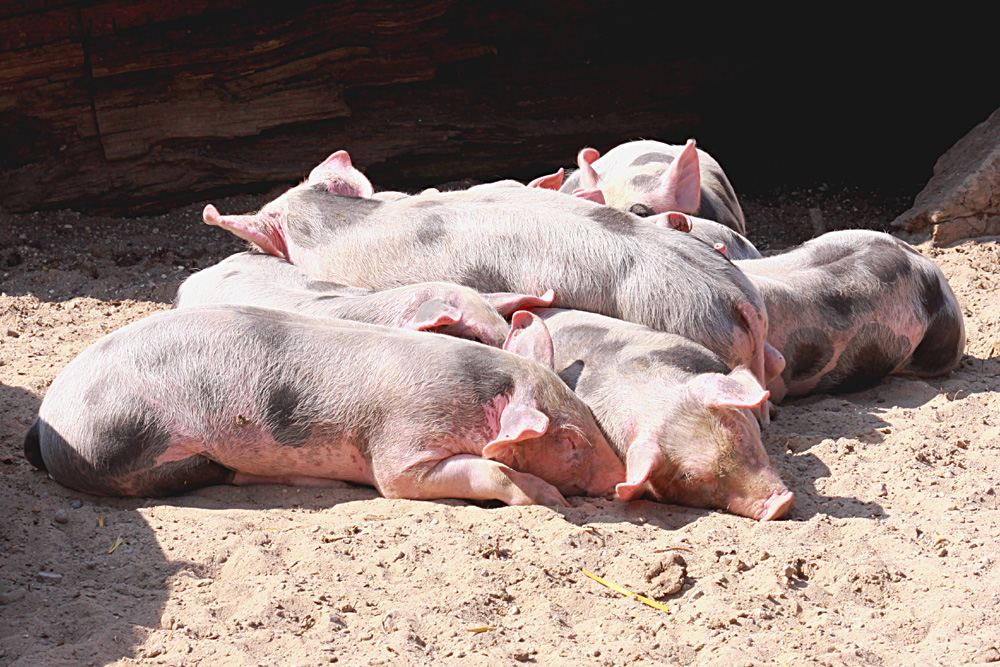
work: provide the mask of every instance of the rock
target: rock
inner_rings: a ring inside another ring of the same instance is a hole
[[[38,572],[36,575],[36,580],[41,583],[45,583],[52,584],[59,583],[63,579],[63,575],[55,573],[47,572]]]
[[[68,523],[69,519],[67,512],[62,509],[60,509],[55,512],[53,516],[53,520],[57,523],[63,524]]]
[[[71,509],[80,509],[82,506],[82,501],[78,499],[74,499],[70,504]]]
[[[961,139],[938,160],[934,167],[932,178],[917,196],[912,207],[891,223],[894,228],[909,232],[932,231],[934,245],[943,246],[963,238],[1000,234],[1000,108]]]
[[[24,598],[27,592],[25,588],[16,588],[0,594],[0,605],[10,604],[19,601]]]
[[[650,597],[661,598],[672,595],[680,591],[684,583],[686,575],[686,562],[680,554],[673,553],[662,559],[649,565],[644,574],[645,580],[650,584],[649,591]]]
[[[1000,651],[995,647],[990,647],[980,651],[973,657],[973,662],[980,663],[993,663],[1000,662]]]

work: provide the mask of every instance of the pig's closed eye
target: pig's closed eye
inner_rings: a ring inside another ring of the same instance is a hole
[[[636,203],[629,207],[628,211],[633,214],[642,217],[650,217],[655,215],[655,211],[647,205],[640,203]]]

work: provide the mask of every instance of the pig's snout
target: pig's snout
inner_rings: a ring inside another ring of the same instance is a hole
[[[794,495],[790,490],[783,493],[772,494],[765,502],[765,512],[759,521],[768,521],[781,518],[790,511],[794,504]]]
[[[772,491],[766,497],[761,500],[746,497],[732,499],[728,505],[728,510],[734,513],[763,522],[778,519],[786,515],[794,505],[794,494],[783,487]]]

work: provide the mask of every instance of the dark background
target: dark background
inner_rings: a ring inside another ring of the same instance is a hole
[[[925,18],[908,27],[851,14],[818,17],[734,15],[715,5],[683,8],[614,2],[489,3],[480,1],[303,3],[230,0],[219,2],[124,1],[58,2],[23,0],[0,8],[0,206],[12,212],[52,208],[141,214],[235,192],[265,192],[276,184],[294,182],[335,149],[345,148],[378,188],[413,189],[464,179],[530,178],[573,164],[577,150],[587,144],[604,151],[628,139],[654,138],[677,144],[692,136],[722,163],[739,193],[752,194],[774,188],[846,183],[912,196],[928,181],[936,158],[1000,105],[996,49],[970,32],[978,21]]]

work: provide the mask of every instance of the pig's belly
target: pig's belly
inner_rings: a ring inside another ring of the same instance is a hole
[[[220,464],[237,472],[264,477],[307,477],[347,481],[360,484],[375,485],[375,480],[370,465],[356,445],[349,441],[333,441],[319,437],[311,437],[299,446],[291,446],[277,442],[266,433],[256,438],[236,437],[198,445],[190,442],[178,443],[157,459],[157,464],[189,457],[193,453],[199,453]]]

